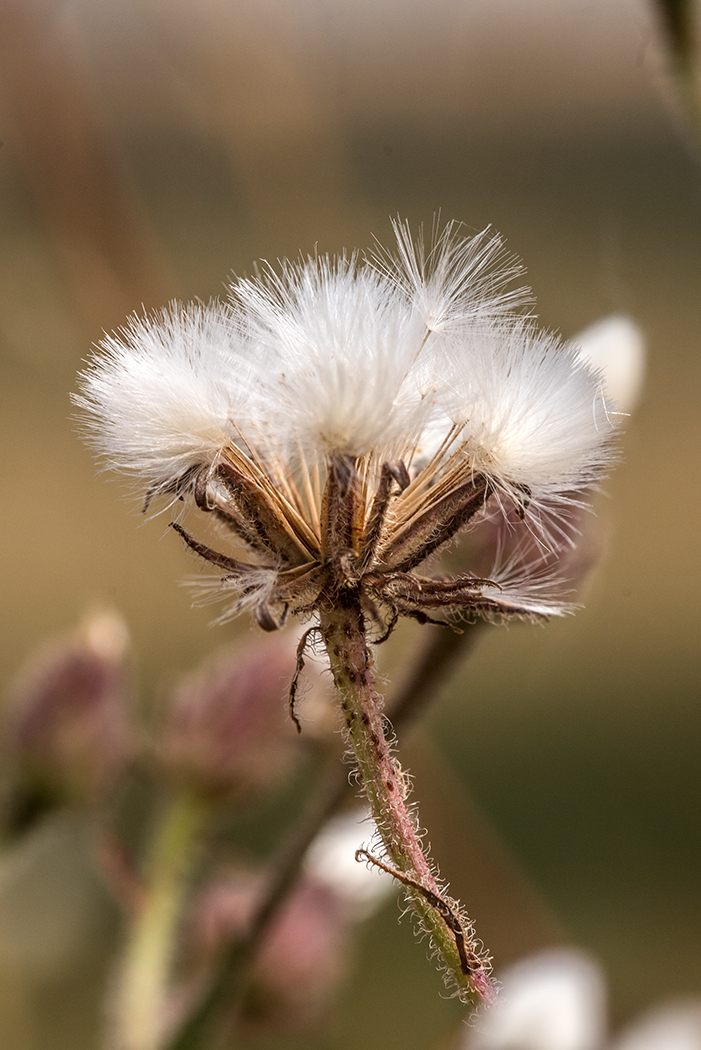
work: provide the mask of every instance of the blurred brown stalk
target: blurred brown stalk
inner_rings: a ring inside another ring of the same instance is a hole
[[[0,0],[0,92],[9,130],[10,148],[15,152],[78,310],[90,329],[115,327],[134,309],[159,305],[177,293],[176,282],[127,174],[99,103],[77,29],[63,5],[37,0]]]

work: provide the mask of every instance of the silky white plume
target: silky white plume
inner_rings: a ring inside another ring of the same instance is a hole
[[[454,477],[484,474],[493,486],[527,503],[591,485],[606,467],[612,429],[599,373],[591,370],[576,351],[509,308],[524,297],[503,288],[517,270],[513,262],[493,271],[504,251],[497,236],[459,237],[450,225],[427,257],[411,244],[407,227],[398,226],[399,259],[384,255],[382,267],[356,258],[312,258],[232,284],[230,304],[174,306],[150,318],[134,318],[123,331],[104,340],[82,377],[82,395],[77,399],[96,443],[112,465],[139,474],[156,488],[174,487],[186,471],[211,462],[230,444],[245,447],[272,473],[294,473],[301,456],[306,469],[333,455],[403,460],[419,469],[432,458],[431,478],[439,477],[450,467]]]

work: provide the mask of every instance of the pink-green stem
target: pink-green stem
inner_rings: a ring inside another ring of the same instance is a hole
[[[121,1050],[160,1050],[165,1034],[173,958],[195,851],[210,810],[202,800],[185,790],[172,799],[164,812],[155,836],[145,877],[144,897],[133,923],[125,950],[113,1016],[113,1043]]]
[[[409,901],[418,919],[421,930],[428,934],[444,968],[447,979],[465,1000],[493,1000],[494,992],[483,961],[477,954],[472,938],[471,923],[460,916],[456,904],[445,895],[422,848],[414,815],[407,805],[408,788],[406,779],[392,752],[382,711],[382,701],[374,686],[371,656],[368,649],[363,615],[357,594],[349,588],[341,594],[333,607],[320,612],[320,624],[344,718],[348,741],[355,757],[358,771],[383,843],[386,856],[379,861],[379,866],[391,871],[406,888]]]

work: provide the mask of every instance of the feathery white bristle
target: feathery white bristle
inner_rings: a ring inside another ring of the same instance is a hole
[[[508,286],[525,272],[519,260],[505,250],[502,238],[489,227],[472,237],[461,235],[461,223],[449,222],[442,231],[434,228],[431,243],[426,247],[422,229],[415,241],[408,223],[395,220],[393,228],[397,241],[397,258],[379,245],[372,257],[372,264],[411,300],[429,331],[445,332],[478,319],[495,319],[531,301],[530,288],[512,289]]]
[[[482,325],[452,341],[445,354],[445,369],[452,385],[451,417],[465,426],[462,435],[465,451],[475,470],[485,474],[496,486],[513,495],[525,489],[533,502],[550,499],[555,495],[588,487],[600,477],[609,460],[613,429],[602,389],[601,377],[578,358],[577,351],[551,334],[537,330],[531,321]]]
[[[266,383],[277,413],[277,426],[283,446],[304,449],[308,455],[344,454],[358,457],[383,448],[395,449],[406,444],[406,436],[421,430],[427,411],[410,377],[425,331],[414,310],[385,280],[370,270],[358,270],[357,260],[318,258],[297,266],[286,266],[280,278],[268,273],[267,279],[241,281],[232,288],[232,298],[238,309],[249,350],[267,365]]]
[[[576,611],[577,605],[565,600],[559,562],[554,558],[548,559],[542,551],[539,558],[533,551],[534,544],[530,539],[515,548],[508,560],[497,564],[489,577],[494,583],[485,585],[482,590],[483,594],[498,607],[497,618],[500,612],[505,616],[513,615],[539,620],[566,616]]]
[[[195,465],[210,462],[225,445],[237,439],[237,428],[249,423],[258,371],[254,361],[244,361],[236,352],[236,340],[229,309],[220,304],[181,306],[175,304],[152,318],[133,318],[122,332],[104,339],[82,376],[82,394],[75,399],[93,441],[111,465],[140,476],[155,485],[167,485]]]

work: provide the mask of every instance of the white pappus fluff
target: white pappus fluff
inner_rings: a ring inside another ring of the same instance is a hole
[[[126,327],[100,344],[99,352],[83,375],[83,395],[73,399],[85,413],[95,445],[112,466],[135,474],[155,487],[167,487],[191,467],[216,456],[226,443],[238,438],[233,421],[243,407],[254,363],[239,361],[232,345],[232,311],[222,303],[184,306],[174,303],[151,318],[132,317]]]
[[[251,475],[279,492],[278,507],[313,560],[317,547],[327,464],[334,459],[355,463],[363,482],[367,523],[383,463],[404,463],[410,481],[387,510],[387,525],[405,538],[430,505],[477,478],[499,502],[512,503],[550,543],[555,534],[541,528],[542,518],[556,514],[558,503],[597,483],[610,460],[613,428],[601,378],[570,345],[537,327],[533,318],[516,309],[528,301],[527,292],[507,287],[522,270],[490,230],[466,239],[454,222],[435,234],[432,248],[412,241],[408,225],[396,223],[397,257],[378,249],[373,256],[311,257],[232,283],[229,303],[171,307],[152,317],[133,318],[124,330],[102,341],[81,377],[81,394],[75,398],[92,441],[110,465],[134,474],[153,492],[178,494],[195,473],[244,458]],[[533,601],[536,616],[547,611],[541,585]],[[523,609],[523,589],[519,584],[517,604]]]
[[[612,430],[598,375],[571,348],[518,314],[506,314],[510,299],[493,291],[505,282],[499,272],[489,284],[481,271],[477,286],[484,292],[481,311],[470,278],[502,252],[499,239],[442,237],[429,265],[412,254],[407,228],[399,226],[400,256],[393,271],[386,257],[383,271],[352,258],[314,258],[232,284],[230,304],[174,305],[151,318],[135,318],[119,333],[104,340],[82,377],[82,395],[76,398],[96,443],[112,465],[138,474],[154,485],[173,483],[186,467],[214,457],[229,441],[253,447],[263,461],[302,454],[309,459],[336,453],[410,459],[425,436],[432,451],[440,445],[454,422],[460,426],[444,457],[462,449],[466,469],[486,474],[498,488],[527,487],[533,499],[588,486],[605,468]],[[439,314],[442,323],[430,329],[427,311]]]
[[[536,500],[588,486],[599,477],[609,460],[610,410],[603,395],[601,377],[579,358],[577,350],[550,333],[538,330],[531,320],[479,326],[455,335],[445,350],[445,373],[453,387],[452,419],[463,426],[462,434],[475,469],[489,476],[501,489],[526,488]]]

